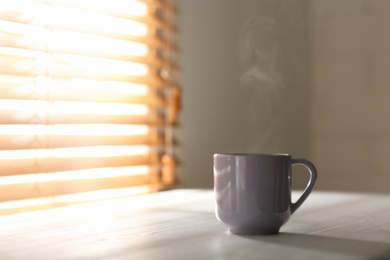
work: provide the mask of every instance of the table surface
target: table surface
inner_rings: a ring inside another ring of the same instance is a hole
[[[212,190],[173,190],[144,196],[117,199],[0,217],[0,259],[151,259],[308,259],[390,259],[390,195],[324,192],[313,192],[308,199],[282,228],[278,235],[256,236],[231,235],[215,217],[213,195]],[[295,198],[300,194],[294,193]]]

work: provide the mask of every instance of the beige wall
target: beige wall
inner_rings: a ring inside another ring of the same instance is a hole
[[[180,174],[184,187],[205,187],[209,188],[213,186],[213,154],[224,152],[286,152],[298,157],[309,157],[309,152],[308,64],[309,60],[308,7],[306,0],[285,1],[277,0],[241,0],[180,0],[179,5],[181,10],[180,27],[181,31],[183,106],[181,117],[182,127],[182,157],[183,165],[180,169]],[[306,175],[296,173],[295,183],[305,182]]]
[[[317,188],[328,189],[390,192],[390,167],[389,163],[390,147],[390,0],[311,0],[312,20],[311,26],[312,48],[312,64],[311,81],[312,91],[310,125],[311,129],[311,152],[320,172],[320,180]]]
[[[287,152],[296,157],[307,157],[317,166],[319,173],[317,189],[390,192],[390,169],[389,165],[390,145],[390,53],[390,0],[300,0],[290,1],[272,0],[180,0],[179,5],[182,11],[181,24],[183,110],[181,116],[182,126],[182,155],[183,165],[180,169],[180,176],[185,187],[213,187],[212,154],[219,152]],[[239,41],[247,31],[242,28],[260,32],[250,50],[259,49],[257,58],[242,60]],[[298,172],[294,180],[302,187],[308,177]],[[278,24],[267,35],[264,24]],[[247,81],[241,79],[250,68],[254,68]],[[251,17],[264,18],[247,25]],[[278,53],[277,58],[267,54]],[[267,79],[261,75],[274,75]],[[268,88],[264,86],[277,86],[277,88]]]
[[[183,98],[183,109],[181,115],[181,155],[182,165],[179,169],[179,176],[184,187],[212,187],[213,183],[212,157],[213,153],[233,149],[237,137],[240,133],[240,126],[244,125],[243,114],[245,102],[239,87],[239,68],[236,55],[236,43],[240,26],[240,15],[242,8],[240,1],[225,0],[181,0],[178,5],[181,10],[180,26],[181,34],[181,55]]]

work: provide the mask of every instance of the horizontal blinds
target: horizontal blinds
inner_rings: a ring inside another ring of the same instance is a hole
[[[180,108],[180,89],[178,85],[178,63],[177,30],[175,26],[177,11],[172,1],[132,0],[1,0],[0,5],[0,200],[0,214],[2,209],[21,207],[25,201],[33,205],[33,201],[50,201],[51,205],[65,196],[117,189],[122,190],[133,187],[148,187],[147,190],[155,190],[175,182],[174,171],[176,165],[175,144],[175,130],[178,125],[178,112]]]

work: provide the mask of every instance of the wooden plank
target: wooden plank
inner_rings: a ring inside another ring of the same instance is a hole
[[[214,213],[213,191],[201,190],[177,190],[138,197],[126,198],[10,216],[0,217],[2,247],[0,252],[0,256],[5,259],[301,259],[390,259],[390,195],[334,193],[330,192],[314,192],[303,205],[282,228],[280,234],[268,236],[243,236],[227,233],[225,227],[216,220]]]

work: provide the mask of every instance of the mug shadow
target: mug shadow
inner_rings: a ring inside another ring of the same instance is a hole
[[[333,237],[318,235],[280,232],[282,233],[274,235],[257,236],[251,235],[236,235],[245,239],[253,240],[265,243],[275,244],[283,246],[314,250],[318,251],[331,252],[331,253],[347,255],[361,259],[377,260],[386,259],[390,259],[390,243],[377,242],[344,238]]]

